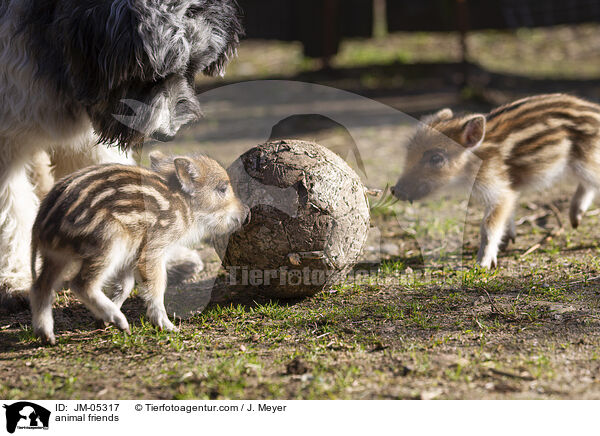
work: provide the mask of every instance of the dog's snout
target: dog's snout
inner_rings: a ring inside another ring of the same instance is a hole
[[[391,187],[390,190],[391,194],[395,196],[396,196],[395,187]]]
[[[175,135],[165,133],[158,131],[156,131],[151,134],[152,139],[154,139],[161,142],[168,142],[172,141],[175,137]]]

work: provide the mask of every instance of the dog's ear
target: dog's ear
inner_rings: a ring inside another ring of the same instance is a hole
[[[137,30],[142,41],[147,62],[146,68],[151,70],[153,78],[163,78],[172,73],[184,74],[187,68],[193,42],[185,26],[185,12],[188,1],[182,0],[139,0],[134,2],[136,7]]]
[[[135,2],[124,0],[102,1],[82,0],[78,2],[59,2],[66,10],[58,10],[53,23],[58,43],[63,51],[67,79],[73,88],[77,99],[85,104],[93,104],[105,99],[110,90],[136,77],[142,80],[146,79],[144,44],[138,33],[138,12],[131,7]]]
[[[241,23],[241,13],[235,0],[175,0],[177,14],[180,18],[190,45],[189,61],[186,67],[186,76],[191,83],[196,72],[202,72],[207,75],[223,75],[225,67],[230,59],[234,57],[240,40],[244,33]]]
[[[208,47],[202,59],[202,64],[200,68],[205,75],[224,75],[226,65],[234,57],[241,38],[244,34],[243,28],[241,22],[241,12],[236,2],[232,0],[207,0],[202,13],[202,20],[209,25],[210,30],[208,42]]]

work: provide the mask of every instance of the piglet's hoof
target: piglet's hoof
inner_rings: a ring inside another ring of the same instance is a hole
[[[499,246],[499,250],[501,251],[505,251],[507,250],[510,243],[512,243],[514,244],[516,239],[514,235],[505,235],[502,240]]]
[[[98,319],[95,319],[94,325],[97,330],[103,330],[107,328],[108,327],[108,323],[106,321],[96,318]]]

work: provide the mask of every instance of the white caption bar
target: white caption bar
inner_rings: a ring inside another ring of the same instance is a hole
[[[294,435],[330,434],[357,435],[385,434],[412,435],[432,434],[447,435],[566,434],[598,434],[596,419],[598,402],[572,401],[436,401],[432,402],[410,401],[167,401],[134,400],[130,401],[22,401],[0,400],[5,407],[0,414],[0,434],[28,435],[36,433],[32,430],[45,430],[44,435],[52,434],[86,436],[120,434],[170,435],[185,431],[185,434]]]

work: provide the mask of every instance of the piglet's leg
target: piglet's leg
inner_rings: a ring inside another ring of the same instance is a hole
[[[507,222],[506,228],[499,248],[502,251],[506,250],[510,242],[514,243],[516,239],[515,213],[514,208]]]
[[[134,275],[132,270],[125,270],[118,273],[113,280],[112,279],[107,290],[107,294],[118,309],[121,309],[124,302],[129,296],[134,287],[135,283]],[[96,328],[103,329],[107,327],[107,323],[103,319],[97,318],[96,321]]]
[[[43,262],[41,273],[33,285],[30,294],[33,328],[34,334],[39,337],[46,343],[55,344],[55,337],[53,331],[53,326],[52,305],[54,298],[54,291],[65,267],[65,263],[60,262],[60,260],[53,259],[46,257]]]
[[[107,270],[107,266],[102,262],[96,262],[84,260],[79,272],[70,284],[71,289],[82,302],[93,314],[97,318],[107,323],[111,323],[115,325],[121,330],[130,333],[129,325],[125,317],[120,310],[102,291],[102,287],[104,283]]]
[[[570,207],[570,221],[573,228],[577,228],[579,225],[585,213],[590,206],[593,200],[595,194],[595,190],[580,183],[572,199]]]
[[[112,288],[112,294],[111,299],[120,310],[120,308],[124,302],[129,296],[134,287],[135,283],[134,275],[132,270],[127,270],[119,273],[115,279]]]
[[[147,312],[147,316],[151,323],[162,330],[173,331],[178,331],[168,318],[164,304],[164,296],[167,280],[167,276],[164,256],[155,257],[151,254],[144,254],[140,260],[138,266],[138,270],[141,280],[141,288],[143,297],[146,301]]]
[[[478,254],[478,263],[485,268],[492,268],[497,266],[497,254],[506,228],[512,215],[517,196],[513,192],[508,192],[500,198],[497,203],[487,207],[481,227],[481,242]]]

